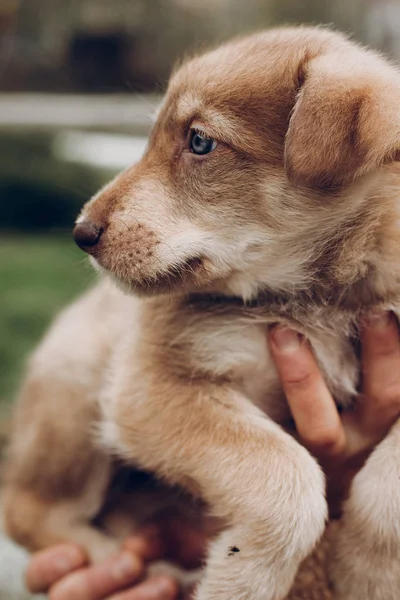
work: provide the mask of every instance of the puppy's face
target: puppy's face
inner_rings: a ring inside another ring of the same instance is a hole
[[[86,205],[75,229],[76,241],[95,258],[96,262],[129,290],[141,294],[205,290],[221,291],[251,297],[261,288],[290,289],[307,284],[315,269],[315,257],[344,220],[361,209],[369,179],[365,174],[375,172],[379,165],[394,156],[398,142],[391,133],[388,140],[389,118],[394,111],[376,90],[378,77],[398,92],[398,74],[379,58],[360,49],[337,34],[317,29],[284,29],[255,35],[226,45],[184,64],[173,76],[142,161],[119,176]],[[378,118],[385,118],[385,126],[376,122]]]

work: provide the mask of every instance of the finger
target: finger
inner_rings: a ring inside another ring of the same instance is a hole
[[[400,409],[400,338],[396,318],[392,313],[382,312],[375,312],[370,315],[363,322],[360,328],[360,336],[362,348],[363,400],[359,407],[361,419],[364,425],[376,428],[390,426],[395,418],[399,415]]]
[[[335,403],[323,379],[309,345],[298,333],[286,327],[278,326],[271,331],[269,338],[271,350],[292,415],[298,432],[304,444],[319,456],[336,456],[343,452],[345,445],[345,435]]]
[[[84,566],[87,562],[87,558],[83,549],[73,544],[65,544],[41,551],[34,555],[30,561],[25,575],[26,587],[33,593],[38,593],[46,591],[54,583],[69,573]]]
[[[49,596],[50,600],[98,600],[102,600],[113,594],[126,588],[126,587],[135,583],[142,577],[144,569],[143,564],[139,557],[125,551],[117,556],[111,558],[103,562],[86,569],[79,570],[66,577],[52,587]]]
[[[156,525],[151,524],[145,526],[138,531],[137,534],[126,539],[123,545],[123,549],[130,551],[130,552],[139,556],[146,561],[155,560],[162,557],[164,555],[165,549],[160,530]]]
[[[130,590],[111,596],[108,600],[174,600],[178,597],[179,591],[179,587],[177,582],[169,577],[160,575],[158,576],[150,577]]]

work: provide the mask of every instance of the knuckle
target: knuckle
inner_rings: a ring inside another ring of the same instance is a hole
[[[283,383],[288,389],[299,392],[309,390],[315,383],[315,374],[311,371],[304,371],[300,373],[295,375],[291,374],[287,376]]]
[[[376,341],[375,345],[371,349],[371,355],[376,357],[385,358],[397,357],[400,364],[400,344],[397,338],[394,340],[390,338],[384,338]]]
[[[179,591],[179,587],[178,582],[171,577],[169,577],[166,575],[161,575],[155,578],[158,588],[162,590],[165,596],[169,597],[173,597]]]
[[[65,594],[64,594],[62,590],[61,591],[56,587],[50,589],[48,593],[48,600],[67,600],[67,598]]]
[[[398,403],[396,404],[388,405],[381,410],[379,421],[387,426],[391,426],[400,416],[400,407]]]
[[[308,437],[308,443],[312,446],[317,449],[325,455],[332,457],[340,455],[344,449],[344,444],[342,440],[341,432],[339,427],[326,427],[315,431],[310,435]]]
[[[367,335],[362,336],[362,344],[371,356],[392,356],[397,354],[400,359],[400,340],[397,325],[392,325],[384,329],[370,330]]]
[[[87,578],[78,571],[75,573],[60,579],[50,588],[48,595],[49,600],[70,600],[72,597],[75,600],[81,600],[84,598],[88,600],[91,596]]]
[[[372,391],[372,395],[376,400],[376,406],[377,410],[395,409],[400,410],[400,383],[395,382],[385,386],[381,386],[377,389]]]
[[[323,451],[325,456],[329,458],[337,458],[343,455],[345,448],[345,443],[340,443],[337,439],[336,442],[324,446]]]

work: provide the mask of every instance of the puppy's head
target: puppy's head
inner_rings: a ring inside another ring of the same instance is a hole
[[[325,252],[327,241],[336,239],[344,224],[359,216],[378,177],[384,177],[384,163],[396,160],[400,146],[400,74],[372,52],[365,51],[338,34],[321,29],[292,28],[270,31],[232,42],[184,64],[173,76],[150,138],[147,151],[141,162],[120,175],[87,204],[77,222],[75,238],[100,266],[131,291],[143,294],[205,290],[221,291],[250,297],[263,287],[289,291],[307,285],[315,273],[315,257]]]

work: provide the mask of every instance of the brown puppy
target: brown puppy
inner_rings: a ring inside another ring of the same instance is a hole
[[[210,547],[208,562],[197,595],[200,600],[278,600],[287,595],[301,560],[308,555],[323,532],[326,515],[323,477],[315,460],[283,429],[290,418],[265,341],[265,325],[278,322],[288,323],[307,336],[338,404],[347,405],[356,396],[359,370],[353,341],[357,334],[356,322],[366,307],[400,307],[398,168],[394,164],[400,148],[400,73],[381,58],[334,33],[318,28],[289,28],[262,33],[233,42],[185,63],[173,76],[142,162],[118,176],[85,206],[74,235],[100,269],[129,292],[125,296],[106,280],[62,315],[34,357],[20,406],[11,454],[6,499],[6,521],[12,535],[32,549],[70,538],[84,543],[95,558],[115,549],[115,543],[88,524],[98,511],[112,470],[110,454],[91,439],[90,426],[101,421],[102,442],[120,455],[201,497],[228,525]],[[394,600],[400,591],[400,495],[398,488],[399,425],[395,425],[355,480],[335,546],[331,577],[341,600]]]

